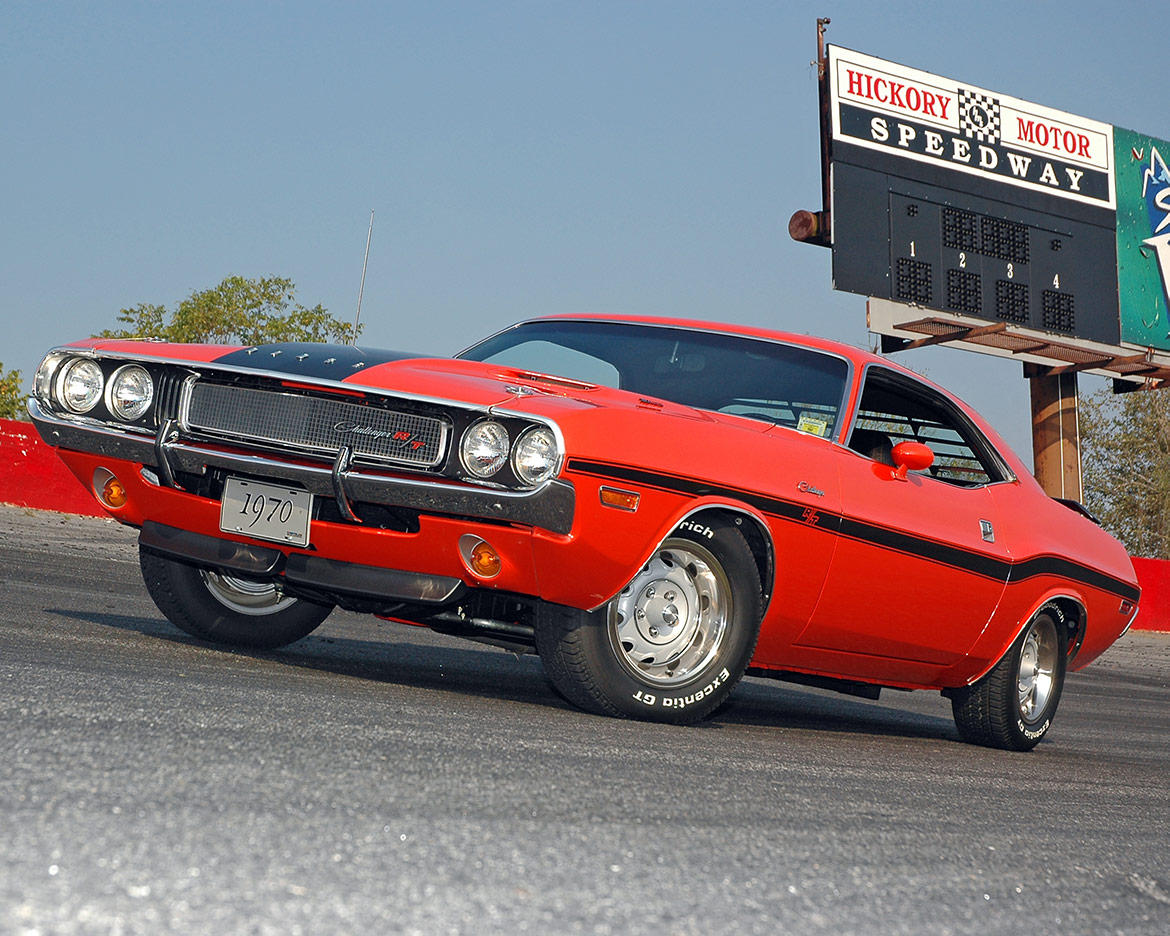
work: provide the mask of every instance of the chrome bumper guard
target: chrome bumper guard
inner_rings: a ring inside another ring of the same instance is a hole
[[[510,491],[462,486],[441,479],[407,480],[356,470],[350,464],[350,453],[344,447],[331,467],[295,464],[272,457],[228,452],[179,439],[173,421],[166,422],[155,437],[136,435],[101,424],[76,422],[46,413],[34,398],[28,401],[28,413],[45,442],[52,446],[137,463],[156,470],[162,485],[178,488],[173,476],[180,472],[203,475],[210,467],[295,484],[316,495],[335,498],[342,513],[355,520],[351,505],[362,502],[417,510],[423,513],[442,514],[525,524],[560,534],[570,533],[575,509],[575,491],[569,482],[552,480],[530,491]]]

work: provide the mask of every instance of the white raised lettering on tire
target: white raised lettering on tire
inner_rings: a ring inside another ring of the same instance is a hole
[[[633,698],[647,705],[653,706],[657,704],[664,708],[680,709],[703,699],[713,693],[716,689],[730,678],[730,672],[724,667],[713,680],[703,688],[679,697],[664,696],[659,704],[656,695],[640,691],[633,693]]]
[[[709,527],[692,521],[684,521],[679,524],[678,529],[693,532],[709,539],[713,539],[715,534],[713,530]]]

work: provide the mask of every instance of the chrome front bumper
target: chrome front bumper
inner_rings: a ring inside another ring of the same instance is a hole
[[[177,473],[204,474],[211,468],[295,484],[316,495],[335,498],[342,513],[352,518],[350,504],[362,502],[411,509],[426,513],[452,515],[525,524],[565,535],[572,529],[576,495],[572,484],[555,479],[529,491],[510,491],[460,485],[436,478],[413,480],[355,469],[350,463],[350,450],[343,448],[331,467],[297,464],[269,455],[251,455],[225,451],[180,438],[172,421],[164,425],[155,437],[144,437],[101,424],[61,418],[45,411],[34,398],[28,399],[28,413],[44,441],[51,446],[136,463],[155,470],[163,486],[177,487],[174,478]]]

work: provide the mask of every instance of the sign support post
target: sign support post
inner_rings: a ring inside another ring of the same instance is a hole
[[[1044,367],[1025,363],[1024,372],[1029,379],[1031,403],[1034,476],[1048,496],[1082,501],[1082,489],[1079,447],[1078,392],[1076,373],[1047,374]]]

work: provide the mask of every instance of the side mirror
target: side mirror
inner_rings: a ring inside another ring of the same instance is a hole
[[[906,480],[908,471],[926,470],[934,461],[934,453],[928,446],[922,443],[910,441],[903,441],[893,447],[892,454],[893,461],[897,467],[893,477],[902,480]]]

